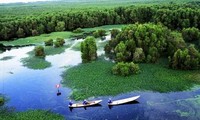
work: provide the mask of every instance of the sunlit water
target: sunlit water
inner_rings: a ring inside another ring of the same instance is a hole
[[[68,107],[68,99],[71,93],[72,92],[70,88],[62,87],[59,89],[62,94],[59,96],[57,96],[57,88],[54,86],[62,81],[61,75],[64,70],[69,67],[72,67],[81,63],[81,52],[72,50],[72,46],[76,44],[83,40],[79,40],[72,43],[74,44],[63,53],[51,56],[47,56],[46,59],[47,61],[51,62],[52,66],[46,69],[42,70],[34,70],[24,67],[20,61],[23,58],[28,57],[27,52],[32,51],[35,47],[25,47],[17,49],[13,49],[0,54],[0,59],[7,56],[13,56],[13,58],[5,61],[0,60],[0,92],[6,95],[10,99],[7,105],[15,107],[17,111],[24,111],[30,109],[36,109],[51,110],[55,112],[63,115],[69,120],[77,119],[84,120],[88,119],[93,120],[101,120],[105,119],[110,120],[117,120],[115,119],[124,120],[136,119],[143,120],[145,119],[150,120],[159,120],[164,119],[173,120],[177,119],[179,120],[192,118],[194,120],[200,119],[199,108],[200,102],[200,98],[196,95],[200,95],[200,89],[198,88],[190,91],[178,92],[167,93],[143,92],[134,92],[125,94],[121,94],[117,96],[107,96],[94,98],[88,98],[92,100],[97,99],[102,99],[103,101],[100,106],[89,107],[85,109],[83,108],[79,108],[70,110]],[[114,100],[130,97],[137,95],[142,96],[137,100],[138,102],[117,106],[110,108],[107,105],[107,101],[109,97],[110,97]],[[98,55],[104,54],[103,49],[99,49]],[[102,41],[97,42],[101,43]]]

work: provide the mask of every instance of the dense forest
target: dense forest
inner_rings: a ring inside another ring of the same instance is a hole
[[[7,16],[1,15],[0,24],[0,40],[10,40],[16,38],[21,38],[23,37],[39,35],[44,33],[48,33],[56,31],[60,31],[73,30],[77,28],[83,28],[99,26],[103,25],[120,24],[130,24],[138,22],[139,23],[148,23],[146,22],[160,23],[166,26],[170,29],[181,30],[185,28],[194,27],[200,30],[200,6],[198,2],[192,2],[182,5],[171,4],[163,5],[141,6],[128,6],[112,8],[108,8],[96,9],[92,8],[75,10],[76,9],[64,9],[59,11],[51,12],[46,12],[41,14],[33,15],[28,15],[12,16]]]

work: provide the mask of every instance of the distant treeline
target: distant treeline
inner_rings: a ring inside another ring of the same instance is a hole
[[[141,23],[151,22],[156,23],[161,23],[171,29],[181,30],[184,28],[195,27],[200,29],[200,5],[196,3],[189,3],[191,4],[177,5],[171,4],[159,6],[158,5],[150,6],[138,6],[120,7],[108,9],[93,9],[95,8],[90,9],[82,10],[84,9],[76,10],[71,10],[55,12],[43,14],[36,16],[26,16],[22,19],[19,20],[15,19],[7,21],[1,21],[0,26],[0,40],[10,40],[16,38],[21,38],[23,37],[39,35],[44,33],[48,33],[52,32],[59,31],[73,30],[77,28],[83,28],[99,26],[103,25],[120,24]]]

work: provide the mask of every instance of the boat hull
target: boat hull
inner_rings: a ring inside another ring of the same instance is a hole
[[[111,106],[118,105],[128,103],[134,101],[140,97],[141,96],[136,96],[132,97],[124,99],[113,101],[111,102],[113,103],[109,103],[107,104]]]
[[[95,101],[88,101],[88,104],[85,104],[85,105],[81,103],[75,103],[70,106],[69,104],[68,107],[72,108],[85,107],[91,106],[99,104],[102,100],[97,100]]]

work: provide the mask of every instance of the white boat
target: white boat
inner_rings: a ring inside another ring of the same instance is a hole
[[[97,100],[93,101],[87,101],[88,103],[87,104],[79,103],[75,103],[70,106],[71,105],[67,105],[71,108],[75,108],[82,107],[86,107],[95,105],[99,104],[102,100]]]
[[[108,105],[118,105],[128,103],[134,101],[140,97],[140,95],[138,96],[136,96],[124,99],[113,101],[111,102],[113,103],[108,103]]]

